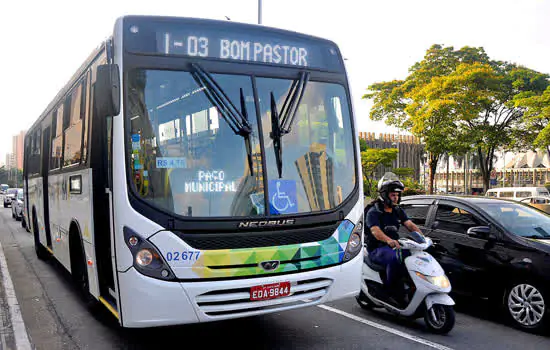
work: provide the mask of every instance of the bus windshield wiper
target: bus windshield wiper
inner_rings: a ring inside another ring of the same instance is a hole
[[[282,178],[282,147],[281,140],[283,136],[291,132],[291,129],[299,106],[303,97],[307,83],[309,79],[309,72],[301,72],[299,79],[294,80],[280,112],[277,109],[277,104],[273,92],[270,93],[271,101],[271,119],[272,129],[270,136],[273,141],[273,145],[275,154],[279,177]]]
[[[198,84],[204,88],[206,95],[210,101],[218,110],[223,119],[225,120],[234,133],[243,137],[245,141],[245,147],[247,152],[248,162],[251,174],[253,176],[253,168],[252,151],[250,137],[252,133],[252,128],[249,122],[243,90],[244,89],[240,88],[240,97],[241,111],[238,110],[219,85],[208,72],[195,63],[191,65],[193,69],[191,73]]]

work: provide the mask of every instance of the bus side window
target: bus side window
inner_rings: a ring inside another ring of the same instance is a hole
[[[82,163],[86,163],[87,161],[88,149],[87,151],[88,146],[89,124],[90,116],[91,112],[90,108],[91,104],[91,84],[90,73],[89,70],[83,83],[85,84],[83,95],[83,112],[82,110],[84,124],[83,128],[83,132]]]
[[[81,81],[71,93],[67,100],[69,108],[65,122],[67,127],[64,130],[65,143],[64,146],[64,166],[80,164],[82,152],[82,110],[83,112],[82,104],[83,88],[85,85],[85,81]]]
[[[52,130],[55,132],[52,136],[52,141],[50,159],[50,170],[60,169],[61,163],[63,139],[63,122],[64,106],[62,102],[59,106],[52,118]]]

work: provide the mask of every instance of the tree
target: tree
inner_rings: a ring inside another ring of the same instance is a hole
[[[359,140],[360,146],[360,152],[362,152],[366,151],[368,147],[367,144],[366,140],[360,138]]]
[[[8,178],[8,172],[4,165],[1,167],[0,168],[0,183],[3,184],[7,184]]]
[[[472,63],[460,64],[454,72],[446,76],[434,78],[431,84],[426,86],[425,93],[436,101],[444,101],[451,112],[455,138],[462,147],[470,147],[475,152],[483,179],[485,190],[489,189],[489,180],[494,158],[495,151],[504,147],[509,147],[516,142],[514,138],[523,123],[524,108],[516,104],[516,100],[520,99],[524,96],[540,95],[548,85],[547,75],[508,63],[492,61],[488,63]]]
[[[414,169],[412,168],[395,168],[391,171],[400,178],[412,178],[414,175]]]
[[[20,187],[21,189],[23,182],[23,174],[21,169],[6,169],[5,166],[1,166],[3,167],[0,167],[0,183],[9,185],[11,187]]]
[[[374,188],[375,182],[375,178],[374,174],[378,167],[382,165],[387,167],[391,166],[393,161],[397,159],[398,150],[394,148],[388,149],[383,149],[369,148],[362,152],[361,153],[361,157],[364,180],[364,194],[372,198],[376,195]]]
[[[436,78],[446,76],[454,72],[457,66],[464,62],[489,61],[483,49],[466,47],[456,51],[451,47],[444,48],[440,45],[434,45],[427,51],[423,60],[414,64],[409,70],[410,74],[405,80],[396,80],[388,82],[377,83],[367,87],[370,92],[364,95],[363,99],[373,99],[374,104],[369,117],[374,120],[384,120],[388,124],[404,130],[408,130],[421,139],[425,145],[425,150],[428,154],[429,176],[429,193],[433,193],[433,186],[437,165],[443,153],[456,153],[463,148],[464,143],[456,133],[453,117],[453,111],[447,101],[435,98],[426,89]]]
[[[372,119],[383,120],[387,123],[410,131],[422,139],[429,154],[429,170],[430,174],[429,191],[433,194],[433,180],[439,159],[443,153],[458,155],[470,150],[475,151],[484,181],[485,190],[489,188],[489,179],[495,151],[500,148],[509,146],[514,143],[515,136],[522,123],[525,108],[516,104],[519,99],[541,95],[548,85],[548,76],[529,69],[505,62],[490,60],[483,48],[465,47],[459,50],[434,44],[427,52],[423,61],[417,63],[411,67],[409,76],[405,80],[374,84],[368,89],[375,92],[364,95],[363,98],[374,98],[374,105],[370,115]]]
[[[547,87],[542,95],[523,96],[516,99],[516,106],[525,108],[524,119],[524,127],[521,134],[523,137],[522,141],[528,145],[532,145],[535,147],[545,149],[550,159],[550,87]]]

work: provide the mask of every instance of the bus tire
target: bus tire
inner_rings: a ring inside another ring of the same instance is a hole
[[[38,224],[35,211],[33,211],[32,228],[32,230],[34,238],[34,243],[36,256],[41,260],[45,260],[49,259],[50,255],[50,254],[47,250],[40,242],[39,237]]]
[[[86,305],[87,308],[94,310],[98,303],[94,296],[90,294],[89,285],[89,281],[86,260],[82,240],[78,229],[75,225],[71,225],[69,236],[70,255],[71,265],[71,274],[73,281],[79,292],[82,299]]]

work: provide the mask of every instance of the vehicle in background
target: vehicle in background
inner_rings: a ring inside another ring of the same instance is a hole
[[[520,200],[522,201],[519,202],[524,203],[550,214],[550,197],[545,197],[539,196],[541,197],[530,197]]]
[[[8,208],[6,207],[11,206],[12,201],[15,200],[17,193],[18,188],[8,188],[5,193],[3,197],[3,204],[4,208]]]
[[[23,189],[17,189],[17,193],[15,198],[12,200],[11,204],[12,214],[12,218],[17,219],[15,220],[19,221],[22,219],[23,215],[23,206],[24,200],[23,193]]]
[[[5,193],[9,187],[9,185],[5,184],[0,184],[0,195],[4,195]]]
[[[550,194],[547,188],[543,187],[504,187],[502,188],[496,188],[488,190],[485,195],[487,197],[499,198],[508,199],[519,201],[529,197],[533,197],[540,196],[550,197]]]
[[[549,323],[550,287],[550,215],[515,201],[494,199],[482,197],[420,196],[403,197],[402,206],[412,221],[424,230],[434,228],[428,235],[435,244],[427,251],[437,259],[447,274],[456,293],[487,299],[501,306],[514,325],[524,330],[537,331],[544,329],[544,325]]]

